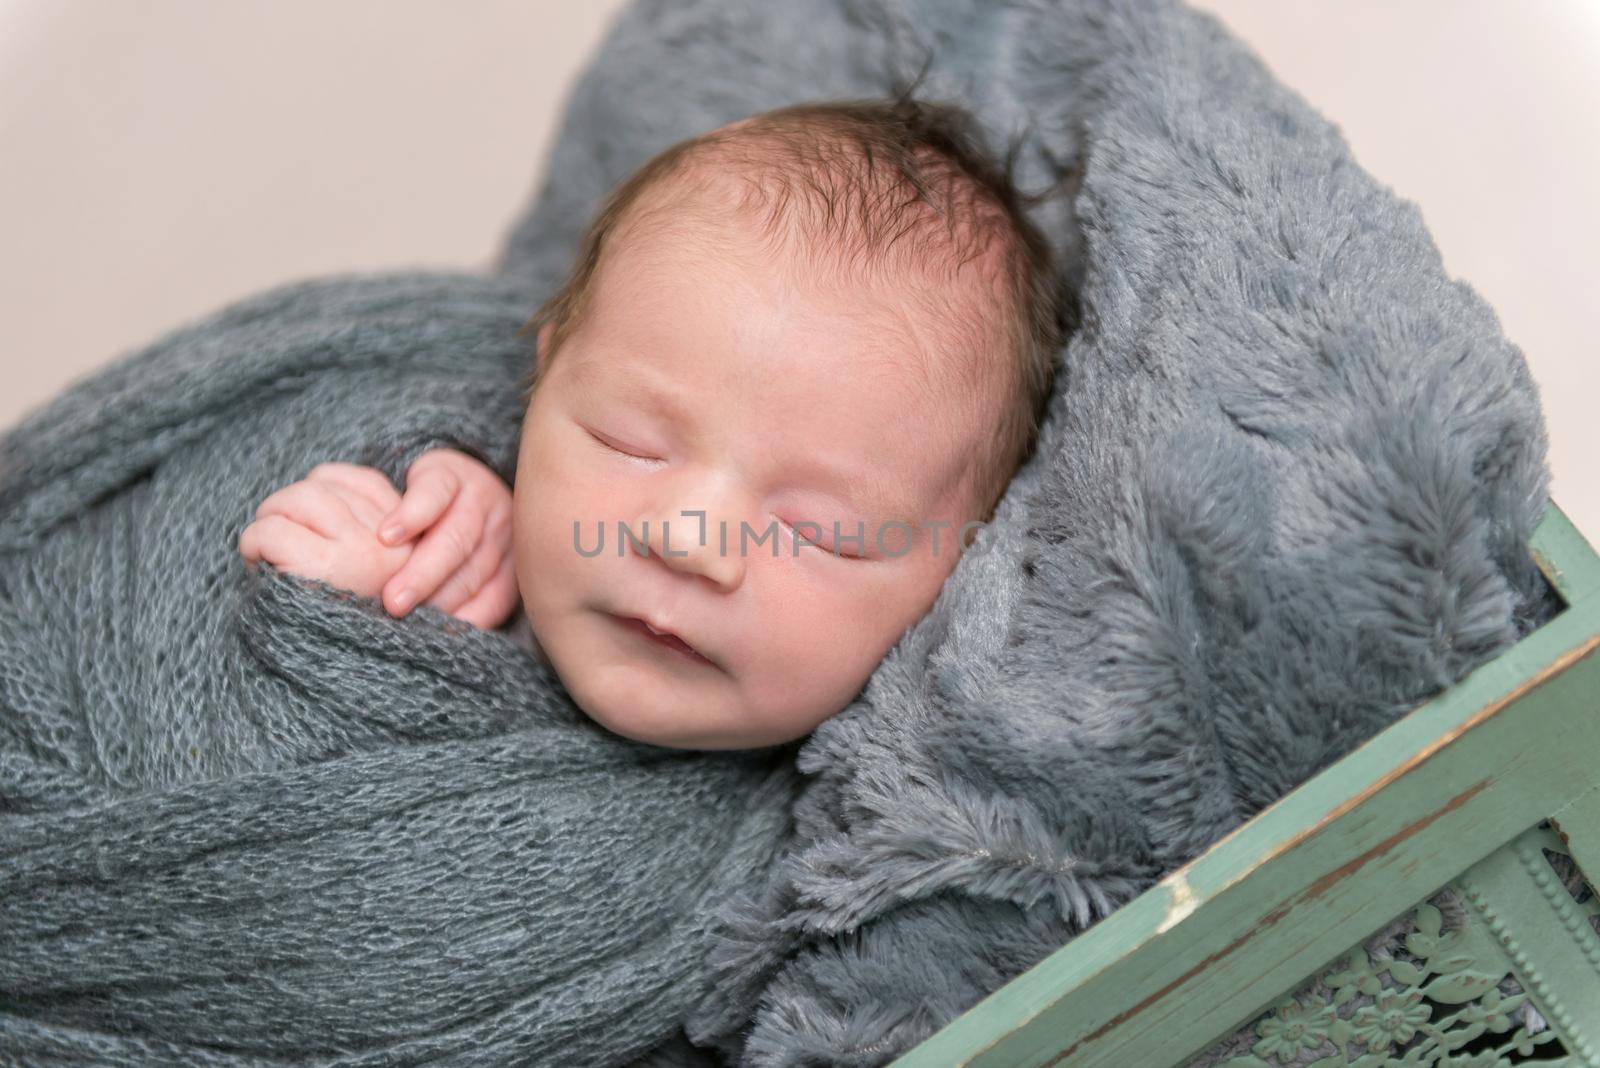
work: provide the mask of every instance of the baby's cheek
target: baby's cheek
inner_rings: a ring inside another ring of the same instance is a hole
[[[579,579],[575,565],[589,562],[578,558],[571,546],[570,509],[561,503],[559,488],[553,481],[541,479],[538,472],[527,472],[526,481],[519,477],[513,524],[513,551],[519,589],[525,608],[537,627],[542,624],[548,626],[553,613],[572,597],[572,587]]]
[[[532,564],[537,554],[537,540],[533,530],[531,517],[525,519],[519,515],[514,515],[513,519],[510,549],[518,585],[519,597],[525,604],[532,584],[533,570]]]
[[[529,467],[519,472],[517,492],[517,552],[546,566],[571,568],[592,559],[599,531],[598,511],[604,499],[604,487],[573,464],[560,462],[557,452],[534,449]]]
[[[744,692],[765,723],[794,725],[800,734],[848,704],[882,656],[871,651],[882,643],[865,600],[797,594],[785,597],[780,605],[760,615],[763,622],[752,644],[757,651],[756,670],[742,680]]]

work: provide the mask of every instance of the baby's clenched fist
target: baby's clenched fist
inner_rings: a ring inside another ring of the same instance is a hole
[[[338,462],[319,464],[303,479],[272,494],[258,507],[255,520],[240,533],[239,550],[246,562],[264,560],[278,569],[382,600],[387,612],[404,617],[417,603],[427,603],[483,629],[499,627],[512,616],[519,598],[511,552],[511,489],[487,466],[457,450],[437,449],[422,454],[409,468],[404,496],[375,468]]]

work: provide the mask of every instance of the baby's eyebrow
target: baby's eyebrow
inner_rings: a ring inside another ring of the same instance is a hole
[[[900,518],[915,523],[913,503],[901,487],[874,471],[858,471],[832,462],[819,453],[805,452],[785,458],[786,466],[812,473],[828,488],[818,488],[821,495],[834,497],[868,523],[868,538],[873,536],[872,524]],[[602,368],[594,359],[579,359],[573,375],[587,388],[605,387],[662,415],[670,423],[681,427],[692,425],[692,400],[688,395],[657,388],[626,369]],[[843,533],[854,533],[849,527],[841,523]]]
[[[661,391],[644,382],[625,365],[620,368],[602,367],[597,359],[580,357],[574,368],[574,377],[586,388],[610,387],[665,415],[674,423],[688,423],[688,408],[673,394]]]

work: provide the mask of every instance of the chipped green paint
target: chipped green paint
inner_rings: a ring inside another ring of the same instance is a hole
[[[1565,1056],[1538,1064],[1600,1067],[1600,944],[1534,842],[1569,855],[1582,872],[1600,874],[1600,559],[1552,501],[1532,541],[1534,558],[1567,607],[1515,646],[1399,720],[900,1058],[896,1068],[1067,1066],[1071,1068],[1174,1068],[1272,1009],[1256,1030],[1272,1060],[1316,1026],[1341,1037],[1351,1065],[1510,1064],[1484,1051],[1462,1053],[1460,1035],[1517,1007],[1489,992],[1423,969],[1432,958],[1402,964],[1364,1016],[1292,997],[1313,978],[1344,978],[1359,985],[1363,942],[1393,917],[1413,916],[1412,944],[1425,948],[1436,933],[1427,899],[1447,884],[1470,902],[1472,974],[1515,978],[1551,1026],[1537,1035],[1507,1031],[1502,1044],[1508,1050],[1558,1043]],[[1379,1050],[1382,1027],[1423,1036],[1425,1049],[1393,1062]],[[1413,980],[1463,1001],[1422,1000]],[[1348,1063],[1343,1051],[1326,1064]]]

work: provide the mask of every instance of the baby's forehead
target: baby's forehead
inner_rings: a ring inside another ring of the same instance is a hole
[[[619,259],[618,279],[625,283],[612,305],[617,314],[638,314],[656,282],[700,265],[725,266],[731,262],[765,271],[780,271],[787,279],[786,292],[790,300],[809,301],[817,308],[814,325],[831,339],[850,337],[850,361],[838,370],[866,387],[887,389],[943,409],[989,406],[993,398],[1009,388],[1006,310],[991,286],[974,273],[946,273],[934,265],[864,264],[837,249],[805,246],[753,247],[751,226],[722,219],[717,232],[654,227],[631,234]],[[761,287],[743,290],[724,314],[744,318],[751,300],[760,299]],[[831,324],[845,319],[849,329],[835,330]],[[730,272],[737,278],[745,273],[737,267]]]

